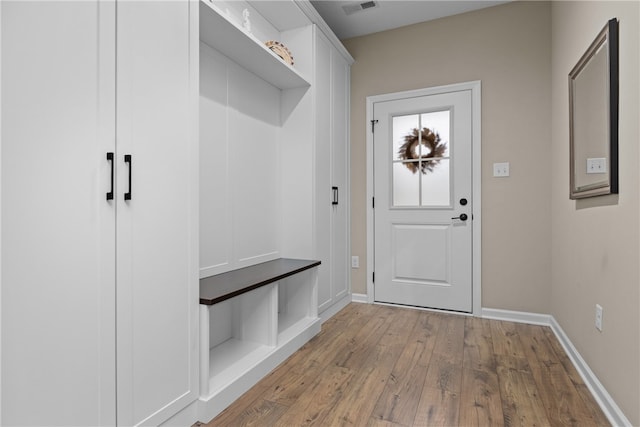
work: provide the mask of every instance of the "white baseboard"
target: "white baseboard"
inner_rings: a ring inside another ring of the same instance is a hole
[[[369,295],[365,294],[352,293],[352,297],[351,301],[353,302],[360,303],[368,303],[368,296]]]
[[[531,324],[547,326],[551,326],[551,322],[552,316],[547,314],[541,314],[535,313],[514,311],[498,309],[482,308],[480,317],[489,319]]]
[[[321,318],[321,323],[323,323],[332,317],[349,304],[351,300],[350,294],[346,294],[346,295],[332,305],[327,308],[322,312],[317,315]]]
[[[560,343],[596,401],[609,421],[614,426],[619,426],[632,427],[631,423],[626,417],[622,411],[579,353],[566,334],[552,315],[513,311],[487,308],[482,308],[482,318],[540,325],[549,326]]]
[[[613,426],[632,426],[631,422],[629,421],[602,384],[579,353],[563,330],[555,319],[551,316],[551,322],[550,326],[556,336],[573,364],[597,402]]]

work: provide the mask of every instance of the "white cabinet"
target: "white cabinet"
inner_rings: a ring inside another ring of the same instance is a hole
[[[320,321],[317,315],[316,288],[317,284],[316,261],[281,258],[206,278],[201,280],[200,311],[201,321],[200,388],[202,405],[200,419],[210,420],[320,331]]]
[[[1,200],[2,216],[1,348],[2,354],[1,424],[5,426],[34,425],[106,425],[115,423],[115,230],[115,207],[104,197],[109,188],[109,164],[104,153],[112,152],[115,133],[115,41],[113,8],[98,2],[3,2],[1,6],[2,71]]]
[[[197,228],[197,148],[193,126],[193,67],[190,60],[189,1],[163,2],[2,2],[2,176],[2,283],[2,358],[1,425],[114,425],[159,424],[197,398],[198,335]]]
[[[117,325],[117,373],[118,423],[122,425],[158,424],[194,400],[198,396],[197,357],[198,298],[197,265],[197,143],[192,125],[197,112],[192,99],[197,73],[190,61],[190,48],[195,41],[190,39],[190,8],[197,5],[187,0],[154,2],[119,2],[117,10],[117,121],[116,150],[118,158],[130,153],[132,165],[119,164],[116,205]],[[125,201],[120,193],[132,190],[131,200]]]
[[[200,192],[200,265],[201,289],[225,285],[237,275],[242,276],[249,270],[314,258],[314,140],[313,136],[314,110],[311,78],[313,74],[313,25],[293,2],[211,1],[199,2],[199,56],[200,90],[199,96]],[[317,311],[317,277],[315,265],[312,271],[306,271],[274,281],[223,301],[211,301],[201,304],[200,417],[203,421],[212,418],[317,333],[321,330]],[[294,56],[294,66],[286,63],[263,45],[266,40],[276,40],[285,44]],[[244,10],[250,13],[251,30],[240,21]]]
[[[282,257],[313,258],[312,224],[313,140],[311,132],[313,108],[311,91],[308,76],[312,75],[311,64],[312,26],[306,21],[290,23],[284,16],[295,16],[296,6],[288,2],[239,2],[202,1],[199,8],[200,68],[200,277],[206,277]],[[293,52],[295,63],[293,67],[286,64],[256,38],[258,33],[265,33],[270,38],[284,42]],[[303,25],[299,27],[281,26],[277,28],[258,18],[271,12],[270,7],[282,7],[280,19],[289,25]],[[253,34],[236,24],[243,8],[251,11]]]
[[[319,268],[319,284],[318,293],[319,311],[323,312],[340,302],[344,302],[350,291],[350,282],[348,262],[349,254],[349,152],[348,135],[350,63],[345,58],[320,31],[316,31],[315,69],[316,119],[317,215],[318,238],[317,243],[319,256],[323,264]]]

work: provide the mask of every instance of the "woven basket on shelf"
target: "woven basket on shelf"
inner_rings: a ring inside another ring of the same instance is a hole
[[[290,51],[281,42],[271,40],[264,43],[270,49],[277,55],[286,63],[292,66],[294,65],[293,57]]]

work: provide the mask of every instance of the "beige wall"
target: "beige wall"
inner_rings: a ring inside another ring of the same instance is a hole
[[[351,152],[352,214],[351,221],[352,255],[360,255],[360,269],[352,269],[352,292],[366,293],[366,197],[366,111],[366,96],[475,80],[482,80],[482,306],[486,307],[550,313],[550,278],[551,264],[550,249],[551,217],[549,191],[551,179],[550,106],[551,28],[550,4],[542,2],[518,2],[375,34],[346,40],[344,44],[356,60],[352,67],[351,91]],[[510,161],[511,173],[510,178],[492,178],[492,163]]]
[[[640,425],[640,298],[639,167],[640,162],[639,99],[640,8],[638,2],[553,2],[552,7],[552,151],[552,263],[551,311],[585,360],[633,425]],[[568,97],[567,74],[608,20],[616,16],[620,22],[620,115],[619,124],[620,172],[620,194],[577,201],[569,200]],[[603,306],[603,332],[594,329],[594,312],[596,302]]]
[[[560,1],[556,2],[518,2],[344,41],[356,61],[352,69],[352,143],[352,253],[366,261],[366,208],[365,104],[367,96],[473,80],[482,80],[482,213],[483,217],[482,306],[553,314],[592,370],[633,425],[640,425],[640,248],[640,128],[640,63],[640,2],[576,2]],[[569,200],[568,101],[567,74],[609,18],[616,16],[620,22],[620,194],[575,201]],[[352,292],[366,293],[366,267],[362,261],[360,269],[352,270]],[[510,161],[511,178],[497,179],[491,176],[493,162]],[[594,329],[594,312],[596,302],[604,307],[603,332]]]

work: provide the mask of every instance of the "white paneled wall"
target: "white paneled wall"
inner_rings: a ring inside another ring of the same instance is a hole
[[[274,87],[247,71],[231,63],[230,67],[228,91],[229,97],[228,127],[230,155],[229,160],[232,213],[232,229],[234,245],[233,257],[234,269],[279,257],[280,180],[279,143],[280,108],[280,90]]]
[[[200,49],[200,253],[200,276],[205,277],[281,257],[311,258],[315,256],[314,200],[313,95],[310,86],[281,90],[252,73],[207,44],[201,42]],[[268,26],[258,12],[250,8],[253,34],[281,40],[294,52],[295,70],[305,75],[313,75],[312,43],[314,31],[311,25],[280,31]],[[218,2],[217,6],[230,12],[232,19],[242,11],[234,3]]]
[[[229,172],[228,121],[228,73],[229,61],[222,55],[200,42],[200,68],[207,71],[200,73],[200,265],[201,277],[212,275],[232,269],[232,227],[230,226],[232,217],[231,193]]]
[[[200,146],[201,150],[200,168],[201,178],[200,198],[201,230],[200,256],[201,278],[280,257],[281,178],[280,149],[280,113],[281,91],[236,64],[205,44],[201,44]]]

